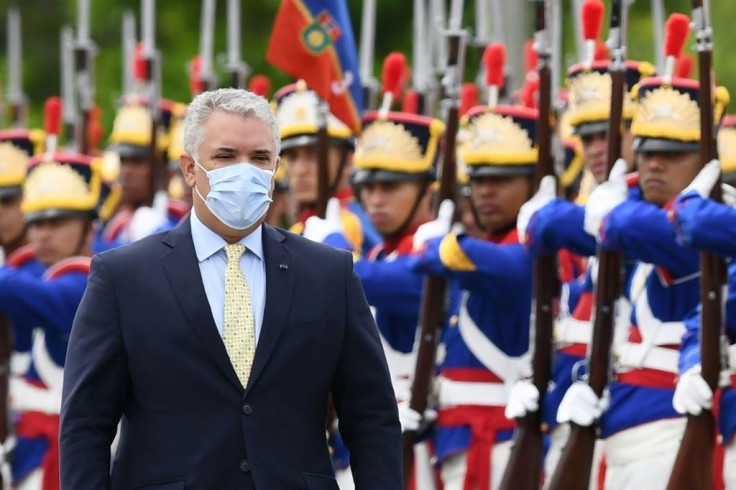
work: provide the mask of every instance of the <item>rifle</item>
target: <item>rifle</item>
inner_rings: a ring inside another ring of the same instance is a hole
[[[363,84],[365,107],[369,110],[375,108],[377,103],[378,81],[373,77],[374,54],[375,29],[376,9],[376,0],[364,0],[361,19],[360,64],[360,74]]]
[[[8,81],[7,101],[9,106],[11,119],[11,126],[15,128],[21,128],[25,126],[26,110],[26,99],[22,89],[22,30],[20,12],[16,6],[8,10],[7,27]]]
[[[721,366],[720,336],[723,322],[721,293],[725,278],[725,263],[712,252],[701,252],[701,326],[700,330],[701,374],[714,393],[717,388]],[[705,410],[698,416],[688,414],[686,427],[667,487],[671,490],[713,488],[713,456],[715,440],[715,422],[712,410]],[[700,145],[701,160],[704,165],[716,156],[712,84],[712,28],[710,24],[710,6],[708,0],[692,0],[692,24],[696,33],[699,69]],[[713,189],[711,198],[721,201],[720,179]]]
[[[228,47],[227,57],[228,61],[227,68],[230,75],[230,86],[233,88],[244,88],[247,75],[249,71],[247,64],[242,60],[241,53],[241,17],[240,0],[228,0],[227,33]]]
[[[534,283],[534,353],[532,365],[533,373],[532,381],[539,393],[539,408],[517,420],[517,428],[511,453],[500,487],[505,490],[516,489],[538,489],[542,470],[543,450],[542,415],[543,402],[551,374],[551,359],[554,313],[553,302],[555,297],[556,259],[554,254],[535,258],[533,271]],[[551,147],[551,68],[550,63],[551,53],[546,22],[546,0],[535,0],[536,19],[535,46],[538,55],[539,95],[539,109],[538,144],[539,158],[535,179],[537,187],[543,176],[554,175]]]
[[[75,129],[78,123],[78,118],[76,108],[76,93],[74,81],[74,30],[70,27],[63,27],[60,35],[61,65],[61,95],[63,103],[63,107],[62,118],[68,147],[76,148],[75,135]]]
[[[151,120],[151,132],[149,158],[149,163],[151,171],[151,191],[150,202],[152,206],[155,195],[159,189],[163,189],[164,183],[165,164],[158,151],[158,129],[160,125],[160,112],[159,108],[160,92],[160,55],[156,49],[155,38],[155,0],[142,0],[142,53],[144,68],[143,78],[145,97]]]
[[[202,0],[202,4],[200,30],[200,44],[199,48],[200,70],[200,75],[203,82],[203,89],[206,91],[215,89],[217,85],[213,72],[213,52],[215,13],[216,7],[215,0]]]
[[[76,41],[74,47],[74,54],[76,78],[76,93],[78,100],[78,106],[81,112],[76,129],[75,139],[78,152],[85,155],[89,152],[87,136],[90,119],[90,114],[94,107],[94,95],[95,91],[93,75],[93,66],[96,47],[90,37],[89,24],[90,17],[89,0],[78,0]],[[74,109],[66,109],[69,111]]]
[[[133,94],[135,90],[135,80],[133,67],[137,41],[136,38],[136,22],[134,12],[126,11],[123,16],[121,35],[122,55],[122,94]]]
[[[446,75],[443,79],[445,94],[443,105],[447,115],[443,118],[448,125],[444,137],[442,164],[440,170],[440,185],[436,205],[447,199],[455,201],[457,184],[456,179],[456,158],[455,143],[459,125],[459,98],[463,75],[468,33],[461,29],[462,9],[462,2],[458,2],[461,8],[454,9],[449,31],[445,32],[449,39]],[[437,340],[445,319],[446,279],[435,276],[427,276],[424,281],[419,318],[420,333],[409,407],[422,415],[426,409],[429,401],[430,387],[435,365]],[[403,464],[404,486],[407,489],[413,472],[415,431],[408,431],[403,433]]]
[[[598,280],[595,289],[595,306],[593,322],[593,332],[590,350],[588,383],[599,399],[608,383],[611,360],[615,307],[622,290],[622,258],[620,253],[607,251],[599,246],[597,253],[598,261]],[[607,168],[608,174],[621,153],[623,97],[625,88],[627,14],[628,0],[613,0],[611,6],[611,13],[608,44],[611,50],[611,63],[609,71],[611,76],[611,99],[607,149]],[[588,488],[597,429],[596,424],[586,427],[571,423],[571,432],[549,486],[550,490],[571,489],[584,490]]]

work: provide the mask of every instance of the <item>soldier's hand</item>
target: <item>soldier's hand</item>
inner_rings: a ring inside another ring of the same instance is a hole
[[[437,218],[432,221],[419,226],[413,237],[413,250],[417,253],[424,245],[429,240],[447,235],[450,231],[454,214],[455,206],[451,200],[444,200],[440,205]]]
[[[526,233],[527,227],[531,219],[536,212],[551,202],[556,196],[557,179],[553,175],[549,175],[542,178],[537,193],[521,207],[517,219],[517,226],[518,236],[521,243],[526,243]]]
[[[143,206],[138,208],[135,212],[128,226],[127,235],[129,241],[133,242],[152,234],[168,222],[168,197],[165,191],[160,191],[155,194],[152,207]]]
[[[700,415],[704,409],[708,410],[712,408],[713,400],[713,393],[701,374],[701,365],[696,365],[688,370],[679,378],[673,398],[673,406],[678,413],[683,414]]]
[[[522,418],[531,412],[536,412],[539,408],[539,392],[535,385],[530,380],[519,380],[513,386],[509,394],[508,402],[505,409],[505,417],[508,419]]]
[[[627,199],[628,195],[628,188],[625,176],[627,169],[627,163],[623,158],[619,158],[616,162],[610,173],[608,180],[597,187],[591,194],[585,207],[584,230],[590,235],[600,241],[600,227],[605,217],[616,207]]]
[[[410,408],[408,401],[402,401],[398,403],[398,411],[402,432],[413,431],[418,431],[423,425],[427,425],[433,422],[437,419],[437,413],[435,410],[428,408],[423,415],[416,411]]]
[[[697,192],[702,198],[708,198],[715,184],[718,180],[721,174],[721,165],[719,160],[713,159],[703,167],[693,180],[680,194],[681,197],[692,191]]]
[[[599,419],[610,403],[610,395],[607,389],[600,399],[587,382],[577,381],[568,389],[563,398],[558,409],[557,420],[560,423],[572,422],[578,425],[585,427],[592,425],[595,421]]]
[[[306,220],[303,235],[304,237],[316,242],[323,243],[328,236],[335,233],[344,234],[344,229],[341,217],[341,208],[339,199],[333,197],[328,200],[324,219],[316,216],[312,216]]]

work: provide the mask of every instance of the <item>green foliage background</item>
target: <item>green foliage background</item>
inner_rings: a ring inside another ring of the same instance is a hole
[[[76,0],[23,0],[19,2],[23,22],[23,76],[24,90],[30,101],[29,126],[41,125],[43,100],[60,92],[59,51],[59,30],[64,25],[75,25]],[[186,64],[198,51],[200,0],[158,0],[157,5],[157,44],[164,55],[163,68],[163,97],[181,101],[189,100]],[[91,35],[99,49],[95,70],[97,92],[96,99],[103,111],[103,123],[109,131],[116,104],[121,94],[121,18],[126,10],[134,11],[139,20],[140,1],[136,0],[91,0]],[[242,54],[255,73],[265,73],[271,77],[276,88],[289,82],[288,78],[265,62],[264,57],[279,0],[242,1]],[[411,36],[412,2],[408,0],[378,0],[375,75],[380,75],[380,62],[389,52],[399,49],[411,57]],[[734,40],[733,20],[736,16],[736,1],[714,0],[712,4],[715,42],[714,63],[719,82],[736,94],[736,64],[731,49]],[[633,5],[630,17],[629,58],[653,61],[653,28],[649,0],[639,0]],[[571,17],[571,0],[560,0],[563,6],[564,60],[569,63],[576,61],[573,24]],[[5,78],[5,34],[7,10],[11,0],[0,0],[0,79]],[[224,52],[226,44],[225,1],[218,2],[215,52]],[[359,35],[362,0],[348,0],[356,39]],[[667,14],[677,11],[689,14],[690,2],[686,0],[665,0]],[[475,76],[479,55],[477,51],[469,54],[466,77],[469,81]],[[464,25],[473,26],[473,0],[467,0]],[[221,84],[228,83],[221,64]],[[531,18],[524,22],[531,36]],[[692,35],[685,49],[692,50]]]

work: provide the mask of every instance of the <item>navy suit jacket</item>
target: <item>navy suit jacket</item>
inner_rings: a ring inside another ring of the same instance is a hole
[[[248,386],[242,389],[210,312],[195,253],[188,218],[172,230],[93,257],[88,285],[73,325],[65,369],[60,435],[61,481],[62,490],[119,489],[173,490],[180,489],[337,490],[324,431],[329,396],[332,392],[343,438],[350,451],[357,490],[401,489],[401,436],[393,390],[377,332],[358,277],[354,274],[351,255],[264,224],[263,242],[266,267],[266,307]],[[110,469],[110,446],[122,417],[121,439]]]

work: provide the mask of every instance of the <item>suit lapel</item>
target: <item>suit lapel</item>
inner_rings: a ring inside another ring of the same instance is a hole
[[[284,325],[290,304],[294,283],[296,263],[291,254],[284,244],[285,235],[275,228],[264,224],[263,242],[264,246],[264,256],[266,268],[266,300],[262,327],[255,354],[254,361],[246,391],[246,395],[265,367],[274,349]]]
[[[164,237],[163,242],[171,248],[162,258],[162,264],[181,309],[195,333],[223,373],[242,392],[242,386],[233,368],[222,340],[215,324],[205,292],[191,235],[190,219],[187,217]]]

